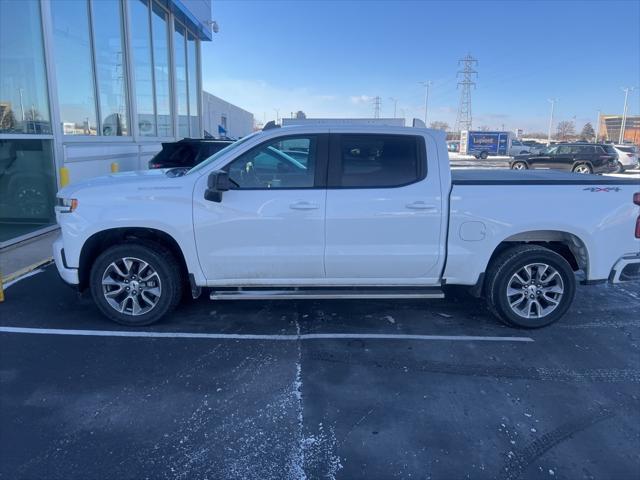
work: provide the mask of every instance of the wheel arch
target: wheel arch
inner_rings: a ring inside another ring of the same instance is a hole
[[[184,253],[177,242],[170,234],[158,229],[142,227],[118,227],[97,232],[90,236],[83,245],[80,253],[78,274],[79,276],[79,288],[82,290],[86,289],[89,284],[90,273],[92,264],[101,252],[112,246],[129,242],[145,245],[145,242],[151,242],[160,244],[169,249],[178,262],[183,280],[188,278],[188,269]]]
[[[589,253],[585,242],[577,235],[573,233],[559,230],[530,230],[511,235],[497,244],[489,258],[484,272],[480,274],[478,281],[471,289],[472,293],[476,296],[481,296],[484,290],[485,278],[485,272],[488,271],[493,261],[505,251],[517,245],[527,244],[538,245],[547,248],[563,257],[569,264],[574,271],[582,270],[587,274],[589,266]]]

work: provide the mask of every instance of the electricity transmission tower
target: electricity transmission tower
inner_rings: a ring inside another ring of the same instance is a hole
[[[374,118],[380,118],[381,100],[381,96],[377,96],[373,98],[374,110]]]
[[[474,80],[477,76],[477,72],[474,68],[478,63],[476,59],[468,53],[465,57],[459,60],[459,65],[462,65],[462,70],[457,71],[457,76],[462,78],[458,82],[457,86],[461,87],[459,106],[456,121],[456,131],[459,132],[463,130],[471,130],[472,126],[471,88],[473,85],[474,89],[476,84]]]

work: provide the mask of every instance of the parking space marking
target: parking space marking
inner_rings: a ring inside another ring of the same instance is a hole
[[[391,334],[343,333],[327,333],[293,334],[289,335],[281,334],[232,334],[210,333],[135,331],[86,330],[14,327],[4,326],[0,328],[0,333],[11,333],[57,335],[79,336],[118,337],[175,338],[195,338],[229,340],[255,340],[278,341],[300,341],[329,339],[333,340],[348,339],[385,340],[460,341],[526,342],[535,342],[531,337],[447,335]]]

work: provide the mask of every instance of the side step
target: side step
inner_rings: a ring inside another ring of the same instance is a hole
[[[239,288],[235,289],[214,290],[210,294],[210,299],[215,300],[269,300],[292,299],[437,299],[444,298],[444,294],[439,288],[373,287],[371,288],[311,288],[273,289],[255,289],[251,290]]]

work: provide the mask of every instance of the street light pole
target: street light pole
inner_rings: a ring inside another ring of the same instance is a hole
[[[624,133],[626,125],[627,109],[628,106],[627,103],[629,93],[633,91],[635,87],[627,87],[621,89],[625,92],[625,96],[623,112],[618,144],[622,144],[624,141]]]
[[[555,104],[557,100],[558,99],[548,99],[548,100],[551,104],[550,118],[549,122],[548,133],[548,141],[547,145],[551,145],[551,140],[553,121],[553,117]]]
[[[389,99],[393,102],[394,106],[394,111],[393,116],[394,120],[397,116],[397,105],[398,99],[397,99],[393,97],[389,97]]]
[[[431,81],[421,81],[423,82],[418,82],[425,87],[425,109],[424,120],[425,126],[428,126],[427,122],[428,112],[428,108],[429,90],[432,83]]]
[[[599,132],[600,126],[600,110],[598,110],[597,113],[597,117],[595,125],[595,132],[594,139],[594,143],[597,143],[598,139]]]

